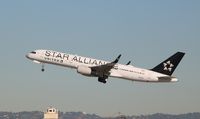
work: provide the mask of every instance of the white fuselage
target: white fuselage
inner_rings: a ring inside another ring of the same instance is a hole
[[[36,53],[30,53],[25,56],[37,63],[44,63],[58,65],[66,67],[68,67],[76,69],[80,66],[91,67],[97,66],[104,65],[111,62],[109,62],[101,60],[93,59],[91,58],[74,55],[64,53],[48,50],[35,50]],[[168,75],[163,74],[146,69],[138,68],[131,65],[126,65],[118,64],[118,63],[109,71],[110,73],[109,77],[114,77],[121,78],[133,81],[150,82],[175,82],[179,80],[173,76],[170,81],[162,81],[157,77],[167,77]]]

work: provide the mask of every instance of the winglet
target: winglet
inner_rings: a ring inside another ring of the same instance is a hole
[[[111,63],[118,63],[119,60],[121,56],[121,54],[115,59],[116,60]]]
[[[131,61],[130,61],[125,65],[130,65]]]

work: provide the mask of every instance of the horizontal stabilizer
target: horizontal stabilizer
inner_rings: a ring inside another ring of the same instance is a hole
[[[159,82],[177,82],[179,80],[175,77],[165,76],[161,77],[158,77]]]

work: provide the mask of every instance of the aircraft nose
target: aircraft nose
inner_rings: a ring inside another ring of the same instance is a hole
[[[25,57],[29,59],[30,58],[29,54],[24,55],[27,56]]]

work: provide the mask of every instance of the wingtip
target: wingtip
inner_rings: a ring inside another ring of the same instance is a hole
[[[117,60],[119,60],[121,56],[121,54],[119,54],[119,57],[118,55]]]
[[[122,57],[121,56],[121,54],[119,54],[118,58]]]
[[[119,60],[121,56],[121,54],[120,54],[113,63],[117,63]]]
[[[130,61],[125,65],[130,65],[131,61]]]
[[[179,51],[176,53],[183,54],[187,54],[184,52]]]

